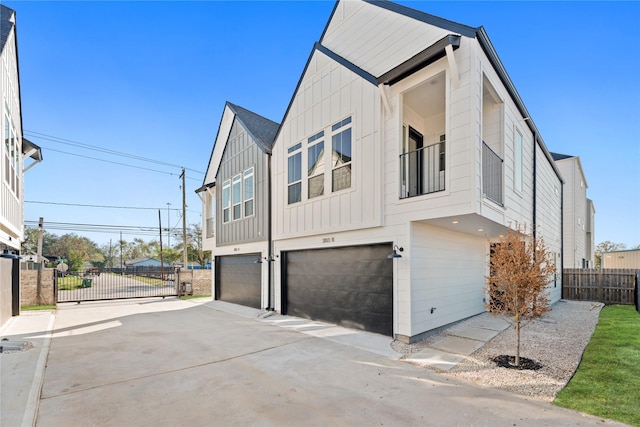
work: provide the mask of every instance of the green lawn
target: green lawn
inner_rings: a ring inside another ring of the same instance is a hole
[[[58,290],[71,290],[83,287],[82,286],[82,278],[78,276],[67,275],[67,276],[56,279],[58,280]]]
[[[633,425],[640,426],[640,316],[633,306],[608,306],[602,309],[599,320],[593,335],[585,350],[582,360],[574,376],[568,384],[558,395],[553,404]]]

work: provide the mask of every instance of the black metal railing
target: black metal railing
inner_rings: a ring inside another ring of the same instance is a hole
[[[483,140],[482,153],[482,185],[484,197],[500,205],[503,205],[503,159],[498,156]]]
[[[445,142],[444,141],[409,152],[400,155],[400,197],[401,199],[423,195],[445,190]]]

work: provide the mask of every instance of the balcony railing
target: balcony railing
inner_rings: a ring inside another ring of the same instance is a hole
[[[206,238],[212,238],[214,237],[215,225],[214,218],[207,218],[206,223]]]
[[[482,184],[484,197],[502,206],[503,204],[503,159],[501,158],[483,141],[482,154]]]
[[[409,152],[400,155],[400,197],[401,199],[423,195],[445,190],[445,141],[441,142]]]

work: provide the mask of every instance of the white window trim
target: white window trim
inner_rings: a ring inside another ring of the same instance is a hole
[[[232,220],[231,209],[231,180],[229,179],[223,182],[222,191],[222,213],[223,223],[228,223]],[[228,210],[229,212],[228,218],[225,221],[225,210]],[[228,189],[228,200],[225,200],[225,190]]]
[[[250,167],[243,172],[242,177],[242,212],[244,219],[255,215],[256,208],[255,203],[255,171],[254,167]],[[252,178],[252,197],[247,199],[245,192],[246,186],[246,181],[248,178]],[[246,214],[246,203],[250,201],[253,202],[253,213],[249,215]]]
[[[514,138],[513,142],[514,158],[514,165],[513,169],[514,173],[514,189],[517,193],[521,194],[523,191],[523,169],[524,161],[523,157],[524,151],[524,137],[522,133],[517,127],[514,127]]]

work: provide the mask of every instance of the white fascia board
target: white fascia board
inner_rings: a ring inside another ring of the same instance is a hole
[[[225,150],[228,139],[235,117],[235,115],[228,105],[225,105],[221,121],[211,157],[206,173],[204,183],[205,184],[215,183],[215,179]]]

